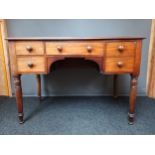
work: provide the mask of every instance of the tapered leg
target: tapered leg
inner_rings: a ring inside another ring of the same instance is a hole
[[[39,74],[36,75],[37,83],[37,94],[39,98],[40,101],[41,99],[41,78]]]
[[[117,83],[118,75],[115,74],[113,77],[113,97],[116,98],[118,97],[117,92]]]
[[[134,123],[135,115],[135,106],[137,91],[137,77],[135,77],[131,75],[131,80],[130,93],[129,108],[128,118],[129,124],[133,125],[132,124]]]
[[[20,124],[24,123],[23,116],[24,118],[23,108],[23,104],[22,91],[21,82],[21,78],[20,77],[22,76],[19,75],[17,75],[13,77],[14,79],[15,88],[16,96],[16,102],[18,110],[18,114],[19,122]]]

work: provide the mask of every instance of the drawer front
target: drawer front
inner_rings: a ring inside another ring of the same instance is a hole
[[[105,72],[110,73],[128,73],[133,71],[134,65],[134,58],[130,57],[126,57],[122,58],[106,58],[105,60],[104,69],[105,67]]]
[[[125,56],[134,56],[136,45],[136,43],[134,42],[110,42],[106,44],[106,56],[110,57]]]
[[[34,56],[30,57],[19,57],[17,58],[17,62],[18,72],[27,73],[41,72],[45,72],[45,59],[42,57],[37,56],[39,57],[33,57]]]
[[[90,55],[97,56],[101,56],[103,55],[104,47],[104,43],[102,42],[65,42],[67,43],[63,42],[46,42],[46,51],[47,55],[87,55],[92,56]]]
[[[37,41],[18,41],[20,42],[16,42],[16,55],[43,55],[44,53],[44,49],[43,42]]]

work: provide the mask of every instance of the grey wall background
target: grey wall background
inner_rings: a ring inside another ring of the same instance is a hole
[[[143,41],[142,59],[141,74],[139,80],[138,91],[138,95],[146,95],[146,79],[147,59],[149,43],[151,23],[151,20],[89,20],[19,20],[11,19],[7,21],[8,35],[10,37],[31,37],[35,36],[49,37],[57,36],[55,37],[64,36],[92,37],[99,36],[103,37],[122,36],[140,36],[148,38]],[[51,74],[42,76],[42,80],[43,86],[42,91],[43,95],[58,96],[71,95],[69,96],[80,95],[96,96],[105,95],[112,95],[112,76],[99,74],[96,70],[92,68],[84,69],[61,69],[61,68],[52,72]],[[24,95],[29,96],[36,95],[36,85],[35,76],[31,75],[23,75],[22,78],[23,91]],[[124,75],[119,77],[119,86],[118,91],[120,95],[128,95],[129,91],[129,79],[130,79],[128,75]]]

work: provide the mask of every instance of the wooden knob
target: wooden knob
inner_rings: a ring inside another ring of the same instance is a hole
[[[59,52],[62,52],[63,48],[62,46],[58,46],[57,49]]]
[[[30,68],[33,68],[34,64],[31,62],[30,62],[26,65]]]
[[[123,68],[124,63],[121,61],[120,60],[117,64],[117,66],[121,68],[122,66]]]
[[[30,52],[34,49],[30,46],[27,46],[26,49],[29,53]]]
[[[91,46],[87,46],[87,50],[88,52],[92,52],[93,48]]]
[[[118,46],[118,51],[122,52],[123,50],[124,52],[124,47],[125,46],[122,45]]]

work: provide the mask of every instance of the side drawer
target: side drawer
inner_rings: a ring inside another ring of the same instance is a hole
[[[120,57],[127,56],[134,56],[135,52],[136,44],[136,42],[108,42],[110,43],[106,43],[106,56],[109,57],[116,57],[120,56],[118,57],[122,56]]]
[[[15,43],[16,51],[16,55],[43,55],[44,53],[44,47],[43,42],[39,41],[18,41]]]
[[[17,64],[18,72],[23,73],[30,73],[45,72],[45,58],[40,56],[34,57],[30,57],[26,56],[28,57],[18,57],[17,60]]]
[[[105,73],[128,73],[133,72],[134,66],[134,58],[130,57],[125,57],[123,58],[106,58],[104,63]]]

